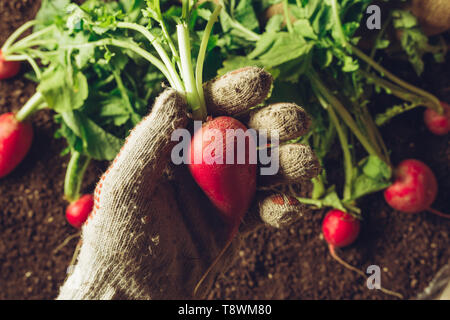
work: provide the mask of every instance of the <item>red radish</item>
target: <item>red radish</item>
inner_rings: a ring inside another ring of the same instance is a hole
[[[257,165],[250,163],[250,152],[256,151],[256,143],[253,138],[245,138],[245,150],[238,150],[238,144],[236,140],[227,139],[227,130],[233,129],[236,130],[241,129],[245,133],[247,129],[242,123],[235,119],[227,116],[218,117],[206,122],[193,136],[190,147],[190,160],[189,169],[194,179],[197,183],[220,212],[230,231],[230,239],[236,233],[243,217],[249,208],[254,195],[256,191],[256,175]],[[230,152],[230,148],[234,148],[234,158],[232,164],[226,164],[227,149]],[[245,151],[245,164],[237,164],[237,153]],[[217,163],[218,161],[208,163],[207,157],[211,155],[216,160],[223,159],[222,163]]]
[[[31,124],[27,122],[21,122],[17,121],[13,113],[7,113],[0,116],[0,178],[1,178],[7,175],[16,168],[18,164],[22,161],[30,149],[33,138],[33,130]]]
[[[70,224],[76,228],[81,228],[81,227],[87,219],[89,215],[92,211],[94,204],[94,199],[92,195],[88,194],[83,196],[79,199],[68,206],[66,210],[66,216],[67,220]]]
[[[2,51],[0,49],[0,80],[8,79],[13,77],[18,74],[18,73],[20,69],[20,62],[18,61],[7,61],[4,59]]]
[[[227,227],[228,240],[224,247],[203,275],[194,289],[194,297],[203,281],[231,244],[234,237],[237,232],[242,219],[250,206],[256,190],[256,173],[257,167],[256,163],[251,163],[251,152],[256,152],[256,142],[252,137],[246,138],[240,150],[237,139],[227,139],[227,130],[241,130],[243,134],[248,130],[242,123],[231,117],[223,116],[207,120],[200,129],[195,132],[191,141],[189,153],[190,159],[188,167],[194,179],[200,187],[219,211]],[[234,151],[234,159],[230,159],[232,163],[227,164],[227,152]],[[244,151],[245,156],[242,164],[237,164],[238,155]]]
[[[360,224],[359,220],[347,213],[336,209],[332,209],[334,210],[329,211],[323,221],[322,226],[322,230],[325,240],[331,245],[335,247],[342,247],[347,246],[351,244],[355,241],[359,234],[360,228]]]
[[[328,244],[330,254],[335,260],[346,268],[353,271],[366,278],[366,274],[364,272],[349,264],[339,257],[336,252],[336,248],[348,246],[354,242],[358,236],[360,231],[360,223],[358,219],[347,213],[337,209],[333,209],[327,213],[322,223],[322,232],[324,237]],[[404,297],[400,294],[381,287],[379,289],[384,293],[398,297],[401,299]]]
[[[433,133],[437,135],[446,135],[450,130],[450,105],[444,102],[440,102],[445,112],[441,115],[435,111],[429,108],[428,107],[424,113],[424,121],[429,130]]]
[[[426,210],[443,217],[450,218],[450,215],[445,214],[434,209],[430,208],[436,197],[438,190],[437,180],[431,169],[424,163],[418,160],[412,159],[408,159],[401,162],[397,167],[395,171],[395,182],[385,190],[384,195],[386,202],[393,208],[400,211],[408,213],[417,213]]]

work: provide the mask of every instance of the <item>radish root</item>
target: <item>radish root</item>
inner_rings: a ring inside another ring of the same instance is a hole
[[[193,294],[194,298],[196,296],[197,292],[201,285],[217,263],[218,263],[220,259],[225,253],[232,243],[234,239],[234,237],[231,237],[227,242],[223,248],[218,255],[211,264],[200,279],[194,289]]]
[[[336,253],[335,248],[333,245],[329,244],[329,251],[331,256],[339,263],[346,268],[357,273],[362,276],[362,277],[367,278],[366,274],[364,272],[349,264],[339,257]],[[380,289],[383,293],[403,299],[403,295],[399,293],[386,289],[381,287]]]
[[[450,219],[450,214],[446,214],[437,210],[432,208],[429,208],[426,210],[434,214],[447,219]]]
[[[64,247],[72,240],[75,238],[79,237],[81,235],[81,231],[67,237],[58,247],[53,250],[53,254],[55,254],[61,250]]]

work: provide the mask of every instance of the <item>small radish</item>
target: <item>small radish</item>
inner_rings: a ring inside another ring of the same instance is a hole
[[[4,58],[2,51],[0,49],[0,80],[8,79],[13,77],[17,75],[20,69],[20,62],[18,61],[6,61]]]
[[[401,162],[397,167],[395,171],[395,182],[384,191],[384,196],[387,203],[396,210],[408,213],[417,213],[426,210],[443,217],[450,218],[450,215],[442,213],[430,207],[437,195],[438,189],[437,181],[435,176],[431,169],[424,163],[418,160],[412,159],[408,159]]]
[[[450,105],[444,102],[440,102],[445,112],[441,115],[435,111],[429,108],[428,107],[424,113],[424,121],[429,130],[433,133],[437,135],[446,135],[450,130]]]
[[[13,113],[6,113],[0,116],[0,178],[1,178],[7,175],[16,168],[18,164],[22,161],[28,152],[31,146],[33,138],[33,130],[31,124],[27,122],[19,122]]]
[[[191,141],[189,153],[190,159],[188,167],[194,179],[220,213],[226,227],[228,241],[198,282],[194,290],[194,297],[200,286],[231,244],[237,232],[242,219],[250,206],[256,191],[256,185],[257,167],[256,162],[251,164],[250,157],[251,152],[256,152],[256,141],[251,137],[245,139],[245,143],[240,147],[236,139],[227,139],[227,130],[241,130],[244,134],[247,129],[242,123],[231,117],[224,116],[207,120],[200,129],[195,132]],[[234,157],[231,162],[227,161],[227,152],[234,150]],[[239,153],[244,153],[243,163],[239,165],[237,161]]]
[[[85,222],[93,209],[94,203],[94,199],[92,195],[88,194],[83,196],[76,201],[72,202],[66,209],[66,219],[72,226],[76,228],[80,228]]]
[[[194,179],[210,200],[217,208],[221,214],[224,221],[229,229],[229,237],[232,238],[237,231],[243,217],[249,208],[256,190],[256,175],[257,165],[250,163],[250,152],[256,151],[256,143],[253,138],[245,138],[245,150],[238,150],[238,144],[236,138],[232,141],[228,141],[227,136],[227,130],[236,130],[241,129],[245,133],[247,129],[242,123],[235,119],[227,116],[218,117],[206,122],[193,136],[190,146],[190,160],[189,169]],[[227,152],[230,148],[234,148],[234,156],[233,163],[227,164]],[[237,154],[241,152],[245,152],[245,161],[242,165],[237,163]],[[196,163],[196,155],[199,156],[199,163]],[[208,162],[207,157],[216,160]],[[217,163],[221,158],[223,163]]]
[[[356,218],[349,214],[340,210],[334,209],[327,213],[322,223],[322,232],[325,239],[328,244],[330,254],[335,260],[346,268],[353,271],[366,278],[366,274],[364,272],[349,264],[339,257],[336,252],[336,248],[344,247],[353,243],[359,235],[360,229],[360,221]],[[400,294],[381,287],[379,289],[384,293],[398,297],[401,299],[404,297]]]
[[[360,221],[349,214],[339,210],[335,209],[328,212],[322,223],[322,230],[325,240],[331,245],[335,247],[342,247],[347,246],[351,244],[355,241],[359,234],[360,228]]]

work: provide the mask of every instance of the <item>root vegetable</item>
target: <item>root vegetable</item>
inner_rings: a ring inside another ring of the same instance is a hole
[[[245,138],[245,143],[240,147],[236,139],[227,139],[227,130],[241,130],[246,131],[247,129],[242,123],[235,119],[227,116],[222,116],[208,121],[195,133],[191,141],[189,153],[190,157],[189,169],[193,178],[217,209],[226,225],[227,242],[221,251],[203,275],[194,289],[194,297],[198,289],[212,269],[227,250],[238,231],[241,221],[251,205],[256,189],[256,173],[257,167],[256,162],[251,164],[251,152],[256,152],[256,141],[251,137]],[[234,157],[232,163],[227,163],[227,151],[234,150]],[[244,164],[237,163],[238,153],[245,153]]]
[[[424,113],[424,121],[428,129],[433,133],[437,135],[446,135],[450,130],[450,105],[444,102],[440,102],[444,110],[444,114],[440,115],[435,111],[429,108],[428,107]]]
[[[223,116],[206,122],[193,136],[190,147],[190,160],[189,169],[194,179],[211,201],[217,208],[221,214],[230,231],[229,236],[231,239],[237,231],[241,220],[249,208],[256,190],[256,173],[257,165],[250,163],[250,152],[256,152],[256,142],[250,137],[245,139],[245,163],[241,164],[237,164],[237,153],[244,151],[244,150],[238,150],[238,144],[236,140],[228,141],[226,131],[230,129],[235,130],[241,129],[245,132],[247,129],[244,125],[234,118]],[[227,151],[234,147],[234,159],[232,164],[226,164]],[[222,164],[218,161],[207,163],[207,157],[211,157],[216,160],[222,159]],[[202,161],[197,163],[196,158]],[[215,136],[216,132],[220,136]]]
[[[6,61],[1,50],[0,51],[0,80],[8,79],[13,77],[17,75],[20,69],[20,62],[18,61]]]
[[[385,190],[384,195],[386,202],[393,208],[400,211],[408,213],[416,213],[427,209],[432,204],[436,197],[438,188],[436,179],[430,168],[423,162],[413,159],[408,159],[401,162],[397,167],[395,171],[395,180],[393,184]]]
[[[14,170],[17,166],[24,158],[28,152],[31,146],[33,138],[33,130],[31,124],[27,122],[19,122],[13,113],[7,113],[0,116],[0,178],[4,177]]]
[[[336,209],[335,209],[328,212],[323,221],[322,226],[322,231],[325,239],[328,243],[334,247],[343,247],[347,246],[351,244],[355,241],[359,234],[360,228],[360,224],[359,220],[347,213]]]
[[[437,181],[435,176],[431,169],[424,163],[418,160],[412,159],[408,159],[401,162],[397,167],[395,171],[395,180],[393,184],[384,191],[384,196],[387,203],[393,208],[400,211],[408,213],[417,213],[426,210],[443,217],[450,218],[450,215],[442,213],[430,207],[437,195],[438,189]]]
[[[66,219],[72,226],[76,228],[80,228],[85,222],[92,211],[94,204],[94,199],[92,195],[88,194],[83,196],[79,199],[77,201],[73,202],[67,207],[66,212]]]
[[[360,221],[348,213],[336,209],[332,209],[327,213],[322,223],[322,232],[324,237],[328,244],[330,254],[335,260],[346,268],[357,273],[365,278],[367,277],[365,273],[341,259],[336,252],[336,248],[344,247],[353,243],[359,235],[360,229]],[[402,299],[403,295],[381,287],[378,289],[385,293]]]

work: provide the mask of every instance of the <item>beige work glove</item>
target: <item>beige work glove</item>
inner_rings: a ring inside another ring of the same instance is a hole
[[[82,229],[82,242],[76,264],[61,289],[58,299],[181,299],[202,298],[206,296],[218,274],[225,271],[233,262],[241,237],[240,233],[202,283],[194,296],[194,288],[224,247],[226,242],[225,225],[217,211],[190,175],[186,165],[173,165],[170,159],[171,150],[177,142],[171,142],[171,134],[175,129],[187,127],[190,122],[186,113],[187,106],[184,97],[172,89],[166,89],[156,100],[151,112],[130,134],[123,148],[99,182],[95,192],[95,209]],[[288,225],[305,212],[306,207],[293,198],[268,191],[268,187],[286,182],[295,184],[306,194],[310,187],[310,179],[319,173],[318,161],[309,147],[298,144],[288,144],[280,146],[280,172],[265,183],[265,190],[257,193],[253,206],[240,226],[242,232],[248,232],[265,223],[278,227]],[[269,93],[273,79],[266,71],[256,68],[245,68],[233,72],[205,84],[205,97],[209,111],[214,115],[222,114],[230,115],[241,114],[250,108],[263,102]],[[257,130],[262,128],[279,130],[281,141],[293,139],[307,132],[310,121],[303,109],[293,104],[277,104],[257,110],[249,115],[249,126]]]

